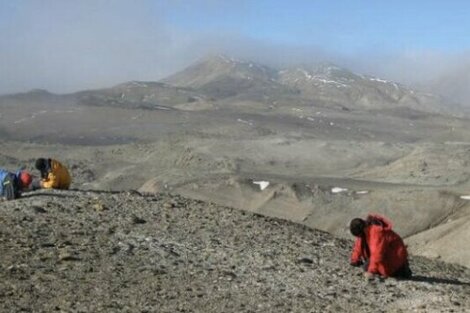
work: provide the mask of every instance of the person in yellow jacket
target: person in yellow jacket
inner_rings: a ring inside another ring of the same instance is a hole
[[[41,181],[39,182],[40,188],[53,189],[69,189],[71,182],[71,177],[66,167],[56,160],[52,159],[38,158],[35,163],[35,167],[40,171],[41,175]]]

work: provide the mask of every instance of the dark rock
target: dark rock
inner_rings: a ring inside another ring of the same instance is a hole
[[[313,264],[313,259],[307,257],[303,257],[297,260],[298,263]]]
[[[43,208],[39,206],[33,206],[33,209],[35,213],[48,213],[46,212],[48,211]]]
[[[147,221],[137,216],[133,215],[132,218],[132,223],[137,224],[145,224],[146,222]]]

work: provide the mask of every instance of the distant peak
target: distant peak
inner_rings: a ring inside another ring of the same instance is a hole
[[[224,62],[229,63],[243,63],[242,61],[226,55],[224,54],[219,54],[214,57]]]
[[[355,74],[348,70],[340,67],[332,63],[324,62],[308,65],[300,65],[279,71],[279,74],[290,80],[301,81],[303,80],[315,82],[334,83],[340,82],[342,86],[343,85],[352,81],[360,80],[360,76]]]
[[[213,55],[210,55],[203,58],[193,66],[199,67],[198,66],[222,68],[238,71],[249,72],[266,73],[264,74],[271,73],[277,72],[276,71],[266,66],[250,60],[245,60],[236,58],[223,54],[217,54]]]
[[[237,58],[223,54],[216,54],[214,55],[210,55],[203,58],[197,63],[210,63],[225,64],[233,66],[245,66],[251,68],[266,68],[268,67],[257,62],[250,60]]]
[[[147,81],[139,81],[133,80],[135,81],[130,81],[120,84],[114,87],[121,88],[149,88],[160,87],[165,86],[165,84],[161,82]]]
[[[313,70],[318,73],[322,73],[328,75],[355,75],[354,73],[347,69],[339,66],[335,64],[328,62],[323,62],[313,65]]]
[[[25,93],[29,94],[44,95],[49,95],[53,94],[48,91],[44,89],[33,89]]]
[[[221,63],[226,63],[230,64],[235,63],[241,63],[243,62],[232,57],[228,56],[224,54],[210,54],[212,55],[208,55],[202,58],[198,63],[214,62]]]

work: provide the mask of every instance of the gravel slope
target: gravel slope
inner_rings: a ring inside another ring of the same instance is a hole
[[[414,256],[410,262],[416,278],[409,281],[385,280],[364,281],[360,271],[347,265],[352,241],[337,239],[327,233],[315,230],[290,222],[223,207],[208,203],[165,194],[143,196],[136,192],[109,193],[77,191],[39,191],[27,194],[20,200],[0,203],[0,312],[303,312],[470,312],[470,269]]]

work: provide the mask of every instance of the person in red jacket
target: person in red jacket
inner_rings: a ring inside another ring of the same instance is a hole
[[[390,277],[410,278],[412,274],[409,266],[407,249],[401,237],[392,230],[392,223],[384,217],[377,215],[369,214],[365,220],[358,218],[353,219],[350,223],[350,231],[356,238],[350,261],[351,265],[356,266],[364,266],[366,278],[375,275],[379,275],[385,278]]]

